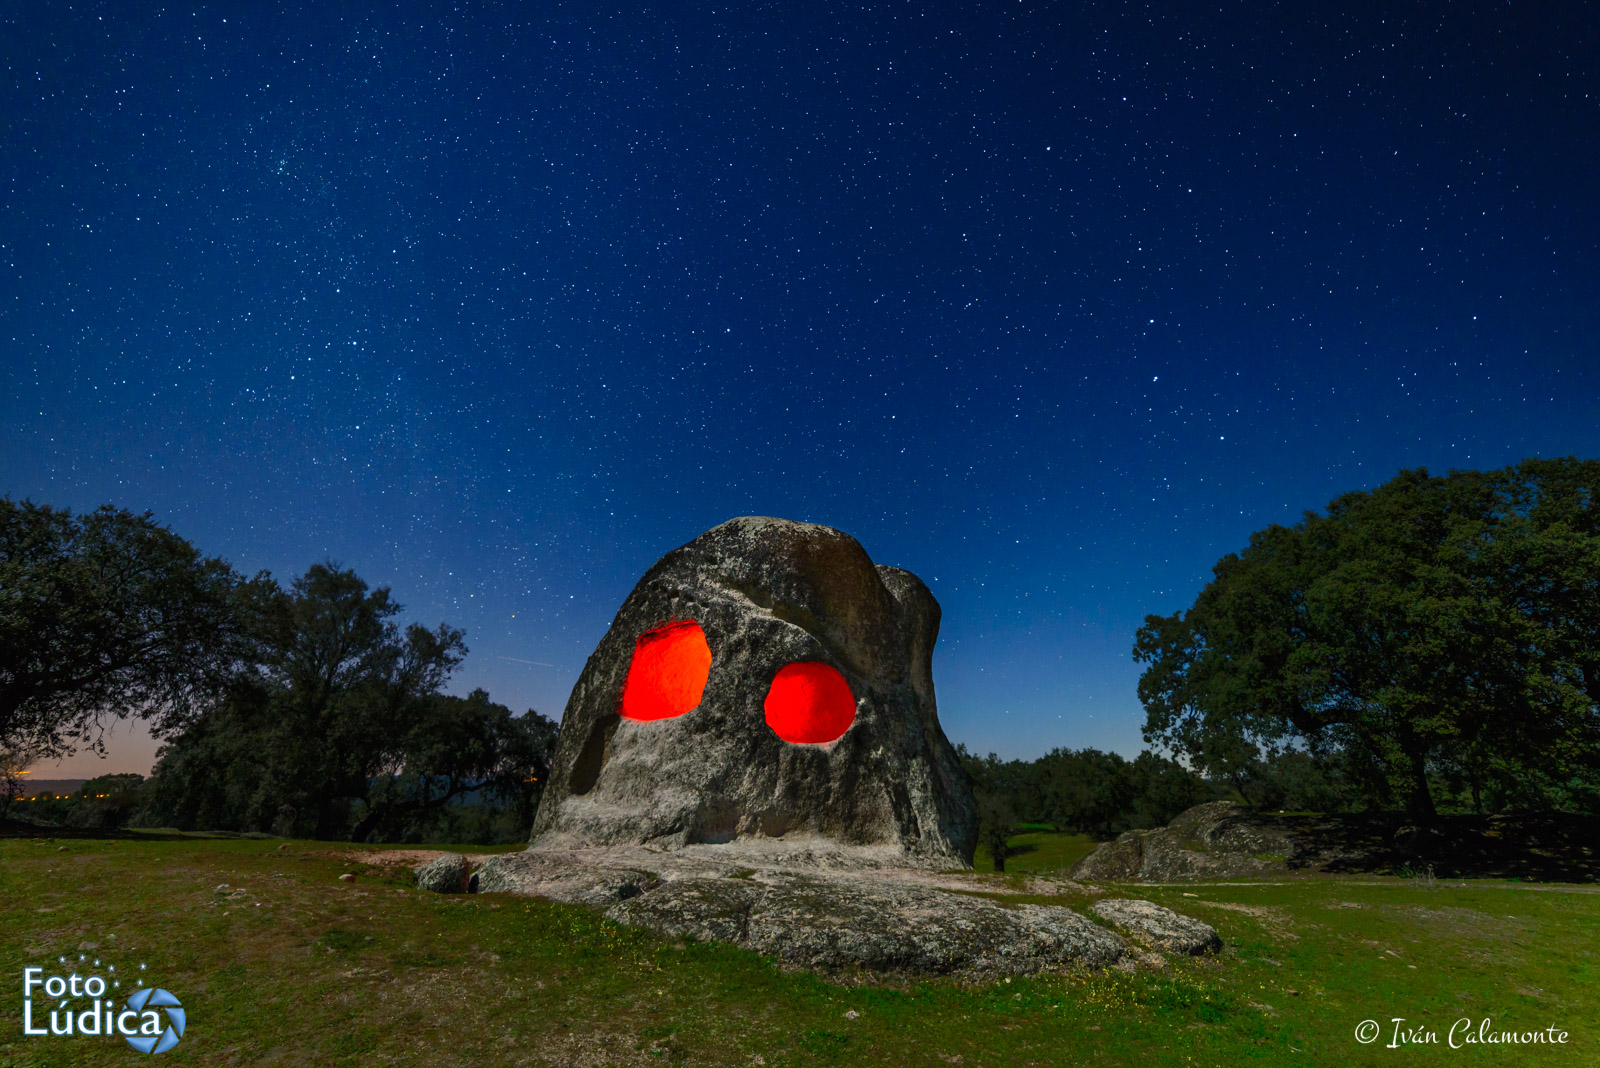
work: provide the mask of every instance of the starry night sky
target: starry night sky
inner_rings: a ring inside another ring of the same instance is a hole
[[[394,590],[410,619],[465,627],[471,652],[452,687],[558,717],[580,668],[637,577],[663,553],[735,514],[768,514],[835,525],[929,583],[945,609],[934,669],[946,733],[978,750],[1030,758],[1054,746],[1140,749],[1132,636],[1145,614],[1186,608],[1218,559],[1260,529],[1416,466],[1494,468],[1531,455],[1600,455],[1600,11],[1584,4],[1050,4],[408,4],[373,15],[360,6],[8,4],[0,24],[0,492],[61,506],[147,509],[207,552],[287,580],[328,558]],[[151,744],[122,732],[108,761],[68,761],[56,774],[148,769]]]

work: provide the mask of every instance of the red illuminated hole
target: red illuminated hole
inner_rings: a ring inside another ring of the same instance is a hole
[[[779,737],[788,742],[798,744],[824,744],[834,741],[849,729],[855,717],[855,700],[848,683],[836,669],[821,662],[799,662],[786,665],[777,672],[770,686],[764,704],[766,722]]]
[[[712,655],[701,626],[693,621],[663,625],[638,637],[621,700],[620,715],[626,719],[650,721],[681,716],[699,705],[708,678]]]

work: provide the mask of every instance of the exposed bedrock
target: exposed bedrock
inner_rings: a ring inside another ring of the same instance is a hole
[[[1066,906],[1002,903],[917,880],[906,868],[738,868],[718,851],[692,848],[671,854],[624,849],[575,853],[528,851],[489,858],[476,873],[479,892],[510,891],[598,907],[612,920],[688,940],[727,942],[767,955],[786,965],[826,972],[859,968],[875,972],[976,977],[1031,974],[1074,966],[1096,968],[1127,961],[1132,955],[1123,939]]]
[[[1200,921],[1147,901],[1134,899],[1101,899],[1091,904],[1091,911],[1139,941],[1164,951],[1191,956],[1219,951],[1223,944],[1214,928]]]
[[[1100,846],[1079,861],[1071,871],[1072,878],[1084,880],[1161,882],[1280,874],[1302,860],[1302,851],[1286,829],[1254,817],[1246,808],[1231,802],[1221,801],[1199,805],[1180,814],[1167,827],[1148,830],[1132,830]]]
[[[466,856],[458,854],[446,854],[417,869],[415,873],[416,883],[419,889],[443,893],[467,893],[470,888],[469,860]]]

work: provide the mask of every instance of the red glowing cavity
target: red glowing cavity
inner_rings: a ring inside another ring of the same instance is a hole
[[[701,626],[693,621],[662,625],[638,637],[624,688],[619,711],[622,718],[643,721],[651,721],[681,716],[699,705],[708,678],[712,655]]]
[[[855,717],[855,699],[848,683],[836,669],[821,662],[798,662],[785,665],[774,677],[764,703],[766,723],[781,739],[794,744],[825,744],[840,738],[852,724]]]

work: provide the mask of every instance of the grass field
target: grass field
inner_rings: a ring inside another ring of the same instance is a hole
[[[1040,873],[1065,871],[1099,844],[1087,835],[1055,833],[1040,825],[1024,825],[1022,833],[1008,839],[1008,845],[1018,852],[1006,860],[1007,873]],[[981,872],[993,872],[994,866],[986,847],[980,845],[974,860],[974,868]]]
[[[84,956],[177,994],[187,1012],[187,1032],[164,1060],[179,1065],[823,1065],[1222,1065],[1600,1064],[1600,896],[1590,887],[1318,877],[1265,882],[1098,889],[1158,901],[1209,921],[1228,943],[1218,960],[967,986],[946,981],[865,983],[785,973],[758,956],[720,945],[687,945],[607,923],[587,909],[501,895],[439,896],[415,892],[403,867],[382,870],[348,859],[369,848],[324,843],[134,835],[122,839],[0,839],[0,948],[8,992],[0,1002],[0,1067],[125,1065],[141,1057],[117,1038],[22,1036],[22,969]],[[1086,843],[1036,830],[1023,837],[1034,847],[993,878],[997,894],[1082,907],[1096,892],[1024,898],[1028,873],[1069,865]],[[1452,1023],[1487,1017],[1495,1030],[1566,1030],[1565,1046],[1448,1046]],[[1389,1048],[1393,1016],[1435,1032],[1438,1043]],[[1371,1046],[1355,1041],[1356,1025],[1371,1018],[1384,1032]]]

